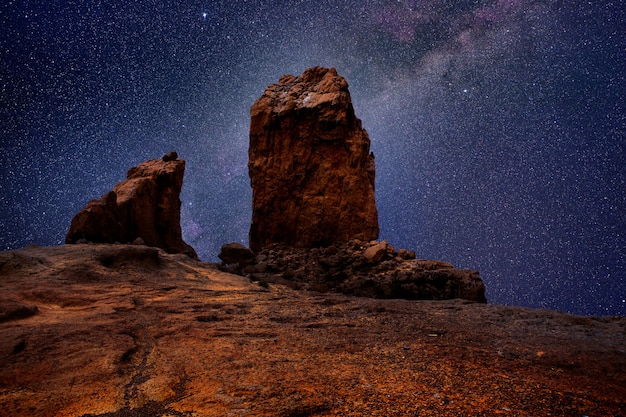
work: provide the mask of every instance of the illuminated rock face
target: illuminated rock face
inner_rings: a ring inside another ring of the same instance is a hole
[[[355,238],[367,241],[376,239],[379,231],[374,192],[375,168],[368,135],[353,110],[347,82],[333,69],[315,67],[307,70],[300,76],[284,75],[277,84],[271,84],[251,108],[249,171],[253,193],[253,214],[249,238],[251,248],[256,251],[274,242],[297,247],[309,247],[322,246]]]
[[[195,250],[183,241],[180,223],[180,212],[181,202],[179,198],[182,187],[185,165],[185,161],[178,158],[176,152],[171,152],[159,159],[149,160],[129,169],[126,180],[119,183],[108,193],[99,199],[90,201],[73,219],[66,238],[66,243],[76,243],[82,240],[101,243],[128,243],[139,241],[149,246],[162,248],[170,253],[185,253],[192,257],[197,258]]]

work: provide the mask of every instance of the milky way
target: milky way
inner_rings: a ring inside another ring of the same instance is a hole
[[[0,5],[0,130],[1,134],[0,247],[7,250],[33,243],[45,245],[61,244],[72,217],[90,199],[99,197],[124,178],[127,168],[175,149],[187,161],[182,210],[183,236],[205,260],[214,261],[221,245],[232,240],[246,243],[251,213],[251,194],[247,172],[249,108],[267,86],[286,73],[298,74],[311,65],[333,66],[348,80],[356,111],[370,135],[377,168],[376,192],[382,240],[416,251],[421,258],[439,259],[482,272],[490,303],[544,307],[584,314],[626,314],[626,112],[624,108],[626,63],[626,17],[621,2],[501,0],[489,1],[273,1],[64,1],[28,2],[15,0]]]

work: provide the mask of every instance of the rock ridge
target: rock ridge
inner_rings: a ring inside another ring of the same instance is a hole
[[[225,260],[220,268],[225,271],[247,276],[253,281],[284,284],[293,288],[327,292],[331,291],[358,296],[387,299],[393,298],[429,300],[463,299],[486,304],[485,287],[477,271],[457,269],[451,264],[441,261],[416,259],[415,252],[404,249],[398,249],[384,241],[365,242],[354,239],[350,241],[317,248],[295,248],[275,244],[255,253],[238,244],[224,244],[220,258]],[[237,252],[233,251],[233,245],[237,248]]]

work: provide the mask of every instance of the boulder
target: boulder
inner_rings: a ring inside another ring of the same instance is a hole
[[[243,264],[252,261],[255,256],[253,252],[242,244],[235,242],[222,245],[220,253],[219,252],[218,257],[226,264]]]
[[[363,252],[363,255],[367,261],[371,263],[375,263],[379,262],[383,259],[387,252],[387,246],[388,246],[386,241],[382,241],[375,244]]]
[[[249,239],[251,249],[256,251],[267,245],[278,243],[296,247],[316,247],[357,238],[366,241],[376,239],[379,231],[377,212],[374,195],[375,167],[368,134],[355,114],[346,80],[337,74],[334,68],[315,67],[306,70],[301,76],[285,75],[275,84],[271,84],[251,108],[250,144],[248,165],[253,194],[253,211]]]
[[[160,159],[148,160],[129,170],[125,181],[118,183],[113,189],[98,200],[91,200],[73,219],[66,237],[66,243],[90,242],[105,243],[119,243],[142,242],[149,246],[161,248],[170,253],[184,253],[197,259],[195,250],[183,241],[180,223],[180,212],[181,202],[179,197],[182,187],[185,163],[175,152],[170,152]]]

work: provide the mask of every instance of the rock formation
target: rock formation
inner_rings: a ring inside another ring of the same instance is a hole
[[[219,257],[225,263],[220,267],[225,271],[245,275],[262,282],[281,282],[295,287],[381,298],[440,299],[460,298],[485,303],[485,288],[478,272],[458,269],[444,262],[415,260],[415,253],[403,249],[397,251],[385,241],[377,242],[378,222],[374,194],[375,167],[368,136],[354,112],[346,80],[338,75],[335,69],[315,67],[307,70],[300,76],[284,75],[277,84],[270,85],[251,108],[249,171],[253,193],[253,212],[249,243],[256,256],[238,244],[225,245]]]
[[[286,75],[280,78],[279,83],[270,85],[251,108],[250,144],[248,165],[253,193],[253,213],[249,239],[251,248],[256,251],[269,244],[279,243],[295,247],[315,247],[356,238],[367,241],[377,238],[379,229],[374,194],[375,166],[368,135],[355,115],[347,83],[334,69],[315,67],[307,70],[300,76]]]
[[[396,248],[385,241],[379,242],[363,242],[355,239],[348,242],[335,244],[319,248],[292,248],[276,245],[266,247],[255,256],[251,256],[241,248],[237,251],[247,255],[236,257],[219,256],[226,263],[220,267],[224,271],[248,276],[254,281],[285,284],[294,288],[325,292],[332,291],[352,295],[379,298],[393,298],[435,300],[441,300],[458,298],[486,304],[485,287],[477,271],[457,269],[447,262],[431,260],[417,260],[414,251]],[[231,244],[226,244],[222,249],[222,253],[229,253]]]
[[[243,245],[239,243],[234,242],[222,245],[221,251],[217,256],[226,264],[243,264],[254,259],[255,255],[252,251]]]
[[[183,241],[180,223],[180,212],[181,202],[179,198],[182,187],[185,165],[185,161],[178,158],[176,152],[171,152],[159,159],[146,161],[129,170],[125,181],[121,182],[99,200],[91,200],[73,219],[66,237],[66,243],[76,243],[82,241],[105,243],[121,243],[140,242],[150,246],[161,248],[170,253],[184,253],[197,259],[196,251]]]

